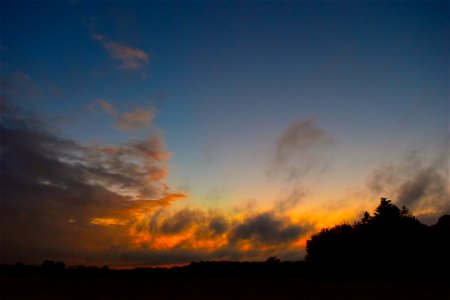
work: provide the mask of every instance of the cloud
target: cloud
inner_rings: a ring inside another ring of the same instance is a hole
[[[1,87],[0,91],[2,99],[7,99],[16,103],[19,102],[24,102],[31,101],[37,99],[41,99],[44,94],[44,90],[29,74],[19,71],[8,74],[2,72],[1,77]]]
[[[103,47],[109,54],[112,58],[120,62],[119,68],[124,69],[136,69],[143,68],[149,61],[149,54],[140,49],[134,48],[118,43],[112,41],[99,34],[91,34],[92,39],[100,43]]]
[[[6,101],[17,104],[28,106],[33,102],[46,101],[62,95],[62,92],[56,84],[50,81],[36,78],[25,72],[18,70],[12,71],[12,72],[5,68],[0,74],[0,97],[1,101]]]
[[[105,100],[101,99],[97,99],[89,105],[90,110],[95,111],[96,107],[99,107],[102,111],[111,116],[115,119],[114,127],[119,130],[127,132],[141,129],[145,128],[149,128],[157,112],[152,108],[135,107],[132,111],[124,112],[119,113],[115,107],[110,103]]]
[[[226,218],[222,216],[216,216],[210,220],[208,226],[209,229],[215,234],[222,234],[228,229],[229,225]]]
[[[290,210],[294,208],[299,204],[300,204],[306,195],[306,191],[298,187],[296,187],[291,190],[286,192],[284,197],[275,202],[275,209],[280,212],[285,212]]]
[[[136,107],[135,109],[129,112],[125,112],[120,115],[116,121],[115,127],[123,131],[130,131],[143,128],[148,127],[150,123],[153,119],[155,115],[155,110],[151,108],[146,108]]]
[[[166,219],[162,224],[161,228],[161,232],[168,234],[174,234],[179,233],[184,231],[193,225],[197,222],[199,222],[202,217],[202,215],[197,211],[192,210],[188,209],[184,209],[172,215],[173,217]]]
[[[188,252],[195,250],[205,255],[200,259],[225,259],[243,257],[253,260],[257,259],[264,260],[271,255],[281,255],[289,251],[296,251],[298,258],[304,249],[299,241],[312,231],[313,227],[307,223],[293,222],[289,217],[281,213],[267,212],[251,213],[243,217],[239,214],[229,214],[221,210],[207,210],[186,207],[178,210],[171,207],[166,208],[160,208],[147,215],[137,227],[136,234],[145,235],[147,239],[142,239],[140,246],[151,251],[184,249]]]
[[[289,181],[294,181],[303,178],[309,174],[320,172],[328,166],[327,151],[334,140],[322,129],[317,126],[315,119],[308,119],[294,123],[285,130],[278,139],[275,146],[275,150],[266,173],[271,176],[280,176]]]
[[[103,112],[104,112],[112,116],[114,116],[118,113],[117,112],[114,106],[110,103],[102,99],[97,99],[92,103],[90,107],[94,109],[95,109],[95,106],[99,106]]]
[[[445,195],[446,188],[446,184],[445,180],[441,174],[434,168],[427,167],[429,168],[420,169],[410,180],[405,182],[399,187],[398,196],[398,203],[404,205],[408,206],[417,204],[420,200],[428,195]]]
[[[167,160],[170,154],[165,148],[163,138],[155,133],[146,139],[130,140],[117,145],[95,144],[85,144],[57,135],[41,117],[0,101],[1,107],[1,188],[2,209],[0,213],[2,251],[0,262],[11,263],[18,261],[36,264],[45,259],[63,260],[68,264],[107,264],[114,266],[149,264],[184,263],[194,260],[217,259],[239,259],[262,260],[274,255],[288,259],[300,259],[304,253],[304,246],[297,243],[312,230],[308,224],[295,222],[282,211],[250,212],[243,210],[232,213],[223,210],[188,207],[181,208],[178,199],[186,198],[185,194],[174,192],[164,181],[167,174]]]
[[[433,223],[441,215],[447,212],[450,207],[449,180],[448,167],[448,156],[444,155],[427,163],[421,158],[417,152],[412,152],[405,160],[397,164],[391,164],[382,166],[374,171],[368,181],[369,189],[377,196],[382,196],[390,198],[399,205],[409,207],[423,222]]]
[[[256,246],[263,245],[275,245],[291,243],[297,240],[304,231],[302,226],[290,223],[288,219],[279,217],[271,213],[261,213],[246,219],[242,222],[233,228],[230,234],[230,242],[233,244],[240,242],[246,241]]]
[[[97,251],[109,251],[111,247],[125,247],[132,242],[133,238],[130,234],[130,229],[139,217],[161,207],[167,206],[186,195],[171,192],[169,187],[163,182],[167,169],[165,161],[168,155],[160,136],[153,136],[146,140],[136,140],[113,146],[105,145],[84,145],[72,140],[60,137],[54,133],[39,117],[8,104],[1,102],[1,186],[2,208],[1,212],[2,242],[2,261],[33,261],[47,257],[62,258],[87,257]]]
[[[158,246],[159,240],[163,240],[169,237],[176,237],[172,239],[170,248],[181,246],[198,248],[197,246],[206,240],[212,241],[218,237],[217,234],[221,234],[225,232],[228,227],[227,217],[222,211],[207,211],[196,208],[190,208],[186,207],[181,209],[168,209],[162,208],[157,210],[146,218],[142,220],[142,224],[138,227],[143,233],[148,234],[152,237],[151,244]]]

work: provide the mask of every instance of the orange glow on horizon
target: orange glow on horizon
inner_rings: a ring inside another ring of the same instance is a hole
[[[145,200],[131,201],[131,205],[120,210],[112,212],[111,216],[93,218],[90,223],[108,228],[113,236],[116,232],[118,241],[125,242],[130,250],[147,251],[179,251],[180,249],[212,254],[227,249],[239,252],[245,257],[252,260],[264,260],[268,254],[273,253],[283,259],[282,253],[292,251],[302,253],[310,236],[323,228],[346,222],[351,223],[359,218],[360,207],[342,206],[330,212],[325,205],[312,206],[311,204],[301,204],[296,208],[286,211],[274,211],[264,202],[262,206],[252,206],[250,210],[246,209],[224,210],[207,210],[194,206],[186,210],[186,214],[177,215],[184,210],[186,206],[169,205],[175,200],[187,196],[183,194],[171,194],[166,197],[155,200]],[[277,243],[265,242],[253,236],[236,241],[229,240],[235,230],[241,225],[253,220],[261,214],[269,214],[281,222],[286,222],[281,228],[286,225],[298,226],[303,229],[302,233],[296,240]],[[180,230],[172,233],[164,228],[164,224],[172,224],[184,216],[193,218],[186,222]],[[222,218],[227,226],[224,232],[217,234],[209,227],[212,218]],[[162,267],[180,266],[184,264],[165,264],[157,266]]]
[[[93,224],[103,226],[120,225],[124,225],[127,223],[126,221],[115,218],[94,218],[91,220],[91,224]]]

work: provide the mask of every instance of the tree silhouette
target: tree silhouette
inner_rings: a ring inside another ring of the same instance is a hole
[[[429,227],[419,222],[406,207],[399,208],[386,198],[382,198],[372,216],[366,211],[361,220],[352,225],[348,224],[343,224],[323,229],[308,240],[306,247],[307,252],[306,260],[320,268],[327,268],[337,270],[348,270],[354,272],[388,273],[406,273],[424,269],[431,270],[438,265],[450,267],[447,251],[449,250],[450,228],[450,218],[442,217],[439,223],[433,227]]]

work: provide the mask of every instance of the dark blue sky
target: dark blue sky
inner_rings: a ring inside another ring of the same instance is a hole
[[[400,161],[407,151],[416,150],[430,157],[441,152],[448,136],[448,103],[449,7],[447,2],[133,2],[10,2],[1,2],[2,79],[19,86],[19,92],[7,92],[21,104],[53,119],[65,135],[83,141],[117,142],[144,135],[143,131],[119,132],[111,129],[111,117],[89,109],[96,100],[102,99],[121,111],[129,111],[136,107],[152,107],[157,110],[155,123],[163,132],[169,149],[173,154],[170,181],[174,186],[188,186],[191,193],[202,199],[211,190],[220,189],[230,198],[258,197],[268,189],[265,171],[272,146],[283,131],[295,122],[315,118],[317,126],[328,132],[334,141],[333,166],[326,175],[325,183],[348,187],[339,174],[346,173],[345,179],[359,185],[374,166],[385,161]],[[147,53],[150,59],[135,68],[126,68],[106,44],[94,39],[95,34],[105,40]]]

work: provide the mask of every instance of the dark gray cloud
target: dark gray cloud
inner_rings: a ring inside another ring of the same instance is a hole
[[[334,141],[329,134],[316,125],[316,119],[309,119],[294,123],[289,126],[281,135],[277,141],[274,153],[267,172],[269,176],[280,176],[289,181],[294,181],[298,179],[303,178],[307,175],[315,173],[319,173],[326,168],[330,160],[327,152]]]
[[[256,245],[275,245],[291,243],[297,240],[305,230],[302,226],[296,224],[292,224],[288,219],[284,219],[271,213],[263,213],[247,218],[241,223],[235,226],[231,231],[229,239],[232,244],[242,241],[248,241]]]
[[[1,141],[0,150],[1,208],[2,247],[1,260],[7,262],[19,260],[25,262],[36,259],[68,257],[72,254],[81,257],[89,252],[106,247],[122,245],[129,240],[128,231],[125,225],[133,220],[133,211],[148,211],[167,204],[184,195],[170,193],[169,189],[161,180],[166,171],[164,161],[166,154],[163,143],[156,136],[144,141],[131,141],[120,146],[83,145],[72,140],[58,136],[38,117],[2,101],[1,106]],[[98,226],[105,223],[115,226]]]
[[[216,235],[224,234],[228,230],[230,225],[227,220],[227,216],[222,212],[217,210],[212,210],[208,211],[192,208],[185,208],[178,210],[158,209],[147,219],[143,221],[148,223],[147,227],[151,235],[173,235],[182,233],[192,229],[195,231],[195,237],[199,239],[206,238],[210,238]],[[144,225],[141,229],[145,229]]]
[[[374,171],[369,179],[368,185],[371,191],[377,196],[382,196],[390,198],[399,205],[411,208],[421,220],[432,224],[441,215],[448,212],[450,207],[448,157],[444,155],[427,163],[415,151],[403,161],[397,164],[386,165],[381,167]]]
[[[397,199],[398,203],[404,205],[411,206],[415,206],[422,199],[430,196],[434,198],[440,195],[444,196],[448,187],[443,175],[434,168],[430,167],[421,169],[415,174],[409,180],[405,182],[399,187]]]
[[[182,232],[196,224],[200,222],[203,216],[199,211],[188,209],[184,209],[177,212],[170,218],[165,219],[160,228],[161,232],[165,234],[174,234]]]
[[[221,234],[225,233],[229,226],[228,222],[225,217],[221,216],[214,216],[210,221],[208,225],[208,228],[215,234]]]

